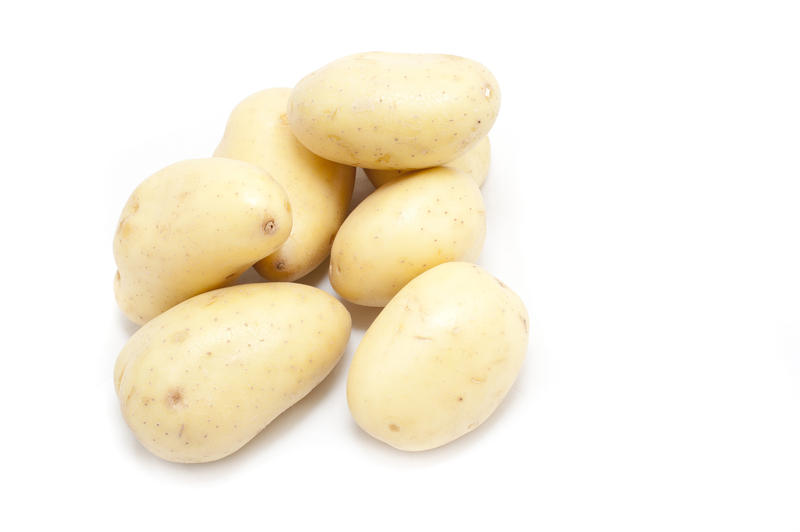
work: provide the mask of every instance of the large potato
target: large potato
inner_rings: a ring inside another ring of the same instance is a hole
[[[485,210],[480,192],[474,181],[458,171],[443,167],[434,167],[405,175],[379,188],[358,205],[343,223],[335,239],[331,253],[330,280],[332,287],[344,298],[361,305],[383,306],[409,281],[424,271],[444,262],[458,260],[473,261],[479,256],[485,236]]]
[[[245,162],[222,158],[209,158],[183,161],[167,167],[153,175],[136,188],[122,211],[114,242],[114,255],[118,269],[114,284],[117,302],[128,318],[141,324],[189,297],[230,283],[258,260],[270,254],[288,238],[292,224],[289,201],[281,186],[262,169]]]
[[[348,373],[347,394],[349,407],[357,423],[372,436],[399,449],[412,451],[425,450],[443,445],[474,429],[489,417],[509,391],[523,363],[528,339],[528,317],[523,302],[510,289],[476,265],[465,263],[447,263],[427,271],[409,283],[381,312],[367,331],[355,354]]]
[[[355,168],[335,163],[316,156],[299,143],[289,129],[286,111],[290,88],[276,88],[262,91],[248,97],[235,108],[230,117],[223,138],[213,155],[247,161],[264,169],[286,190],[292,209],[293,224],[290,236],[276,251],[255,264],[255,269],[268,280],[293,281],[312,271],[329,255],[334,235],[346,216],[354,184]]]
[[[337,363],[348,341],[351,323],[350,315],[339,301],[317,288],[293,283],[264,283],[229,287],[199,295],[176,306],[152,320],[135,333],[118,357],[114,372],[115,385],[124,418],[142,445],[161,458],[176,462],[209,462],[231,454],[248,442],[278,415],[303,397],[321,381]]]
[[[482,186],[488,174],[490,165],[490,144],[488,136],[480,140],[476,145],[469,149],[466,153],[454,160],[442,165],[443,166],[461,171],[474,180],[479,187]],[[387,170],[365,169],[363,170],[371,182],[376,188],[405,174],[413,170],[406,169],[398,170]]]
[[[416,169],[440,165],[459,157],[488,133],[499,111],[500,95],[498,83],[489,70],[475,61],[451,55],[371,52],[344,57],[325,66],[302,79],[291,92],[288,111],[289,124],[294,134],[309,150],[327,159],[350,165],[378,169]]]

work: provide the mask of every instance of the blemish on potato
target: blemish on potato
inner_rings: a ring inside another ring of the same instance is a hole
[[[395,424],[389,424],[389,429],[394,432],[397,432],[401,429]]]
[[[263,232],[270,235],[275,233],[277,229],[277,224],[273,218],[270,218],[263,223],[262,228]]]
[[[180,408],[185,407],[184,399],[182,391],[180,388],[174,388],[168,392],[166,399],[169,406],[173,408]]]

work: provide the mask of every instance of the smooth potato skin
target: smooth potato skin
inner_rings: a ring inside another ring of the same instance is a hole
[[[359,426],[374,437],[400,450],[419,451],[441,446],[473,430],[489,417],[507,394],[518,374],[526,353],[529,327],[527,312],[520,298],[499,281],[474,264],[450,262],[429,270],[407,284],[382,311],[366,332],[354,356],[348,373],[347,396],[350,410]]]
[[[299,400],[324,379],[341,357],[348,341],[351,324],[350,315],[340,302],[322,290],[301,284],[285,283],[264,283],[228,287],[199,295],[176,306],[147,323],[133,335],[118,357],[114,373],[115,386],[124,418],[139,441],[155,455],[172,462],[209,462],[231,454],[250,440],[283,411]]]
[[[299,143],[289,129],[286,109],[291,88],[275,88],[261,91],[250,96],[237,105],[229,118],[224,135],[214,155],[247,161],[264,169],[286,190],[292,209],[293,224],[290,236],[276,251],[255,264],[255,269],[266,279],[278,281],[291,281],[301,278],[317,267],[329,255],[333,237],[346,216],[354,185],[355,168],[325,160],[309,151]]]
[[[441,165],[460,156],[488,133],[498,114],[500,103],[499,85],[490,71],[475,61],[451,55],[370,52],[344,57],[325,66],[302,79],[292,91],[289,102],[288,115],[290,127],[300,142],[317,155],[340,163],[374,169],[417,169]]]
[[[491,155],[491,149],[488,136],[482,139],[474,146],[461,156],[454,160],[442,165],[443,166],[461,171],[474,180],[480,188],[484,183],[489,171]],[[399,170],[387,170],[365,169],[363,170],[373,185],[377,188],[388,182],[393,180],[412,171],[407,169]]]
[[[405,175],[379,188],[358,205],[343,223],[335,239],[331,253],[330,274],[331,285],[342,297],[357,304],[369,306],[383,306],[409,281],[426,270],[444,262],[459,260],[475,260],[480,255],[485,235],[485,212],[482,197],[475,182],[458,171],[442,167],[434,167]]]
[[[208,158],[183,161],[164,168],[138,186],[123,209],[114,240],[114,255],[118,270],[114,283],[115,295],[120,308],[130,320],[141,325],[178,303],[194,295],[229,284],[258,260],[271,253],[289,237],[292,225],[291,207],[283,188],[260,168],[245,162],[222,158]]]

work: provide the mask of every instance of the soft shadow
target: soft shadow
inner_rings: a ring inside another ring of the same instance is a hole
[[[118,309],[116,311],[117,321],[121,329],[124,330],[127,335],[130,336],[136,332],[140,327],[140,326],[135,323],[131,321]]]
[[[371,183],[364,172],[362,168],[357,168],[354,189],[349,208],[349,211],[351,211],[370,194],[376,189]]]
[[[234,285],[257,283],[267,282],[255,269],[251,267],[242,274],[233,284]]]
[[[303,277],[293,282],[301,283],[312,286],[318,286],[321,281],[326,277],[329,267],[330,257],[327,257],[320,265],[311,272]]]
[[[370,326],[377,316],[383,309],[382,307],[369,307],[355,304],[343,299],[339,298],[341,303],[346,307],[352,318],[352,328],[364,331]]]

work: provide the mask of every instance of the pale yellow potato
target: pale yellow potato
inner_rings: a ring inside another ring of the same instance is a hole
[[[321,157],[348,165],[379,169],[417,169],[440,165],[458,158],[489,132],[499,111],[500,93],[496,79],[486,67],[472,60],[451,55],[368,52],[344,57],[325,66],[302,79],[294,88],[289,99],[288,116],[291,129],[301,143]]]
[[[400,450],[417,451],[438,447],[454,440],[474,429],[487,419],[502,401],[517,377],[526,353],[529,326],[527,312],[521,299],[505,285],[474,264],[451,262],[436,267],[420,275],[403,288],[381,312],[366,332],[352,360],[347,380],[347,398],[352,415],[360,427],[374,437]]]
[[[473,261],[480,255],[485,235],[485,209],[479,189],[473,180],[458,171],[443,167],[435,167],[407,174],[377,189],[355,208],[342,225],[333,243],[329,273],[332,287],[344,298],[360,305],[383,306],[407,283],[426,270],[444,262],[459,260]]]
[[[464,173],[474,180],[479,187],[482,186],[488,174],[490,165],[490,144],[488,136],[481,140],[464,154],[456,159],[447,163],[442,166],[462,171]],[[371,182],[376,188],[403,175],[412,171],[408,169],[398,170],[387,170],[365,169],[363,170]]]
[[[339,301],[322,290],[301,284],[279,282],[232,286],[199,295],[176,306],[150,321],[133,335],[118,357],[114,372],[114,381],[124,419],[142,445],[155,455],[172,462],[208,462],[222,458],[241,448],[282,412],[301,399],[328,375],[343,353],[350,335],[351,321],[349,313]]]
[[[144,323],[178,303],[193,296],[231,283],[258,260],[273,252],[287,239],[291,231],[292,219],[289,201],[282,187],[263,170],[249,163],[225,158],[208,158],[178,162],[159,171],[136,188],[123,209],[114,240],[114,255],[118,269],[114,284],[117,303],[128,318],[139,324]]]
[[[247,161],[264,169],[286,190],[292,209],[293,224],[290,236],[276,251],[255,264],[255,268],[265,279],[281,281],[293,281],[311,272],[329,255],[334,235],[346,216],[354,185],[355,168],[325,160],[313,154],[299,143],[289,129],[286,108],[291,88],[273,88],[249,96],[236,107],[229,118],[224,135],[214,155]]]

